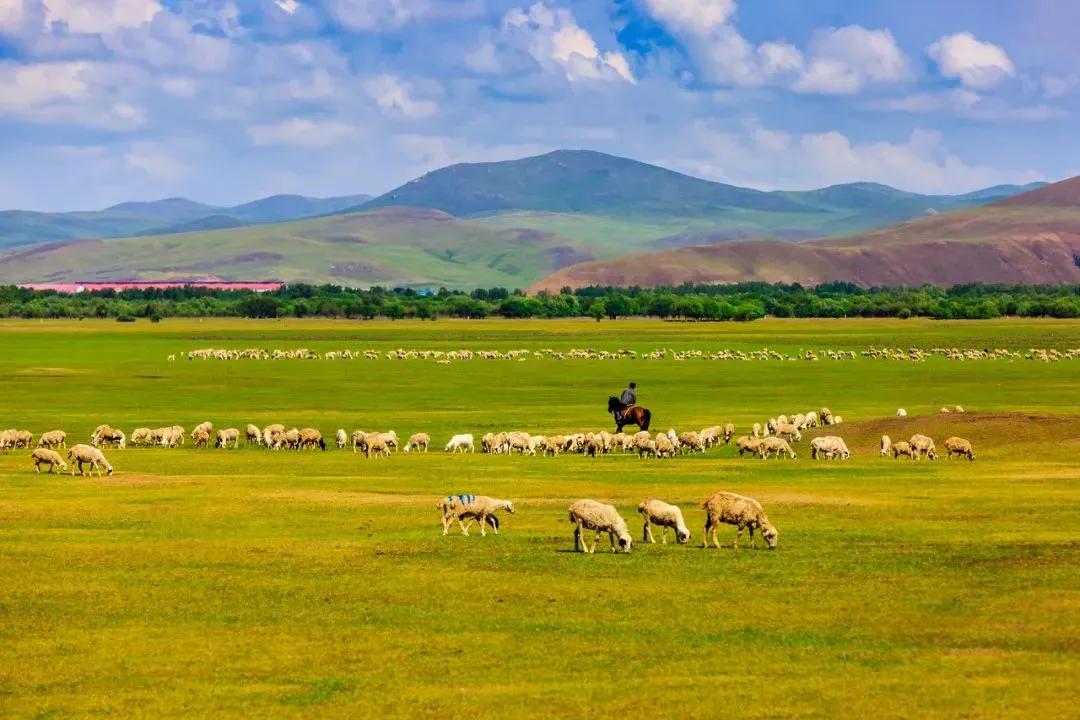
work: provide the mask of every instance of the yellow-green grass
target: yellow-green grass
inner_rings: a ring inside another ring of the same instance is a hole
[[[103,478],[35,475],[24,450],[0,456],[0,707],[2,717],[161,716],[274,717],[534,717],[603,716],[759,717],[1068,716],[1075,705],[1078,664],[1080,478],[1080,362],[859,360],[843,362],[567,361],[189,361],[166,362],[166,355],[206,346],[334,349],[449,348],[744,349],[863,349],[869,346],[1080,347],[1080,322],[764,321],[746,325],[678,324],[639,321],[373,323],[205,320],[126,325],[107,322],[0,322],[0,427],[63,428],[79,442],[101,421],[125,428],[213,420],[218,427],[279,421],[290,425],[430,432],[438,446],[452,433],[520,428],[540,432],[609,427],[604,399],[635,379],[660,431],[734,421],[741,429],[777,413],[828,406],[847,421],[837,429],[856,453],[850,462],[812,463],[804,440],[797,462],[740,460],[729,446],[669,462],[640,461],[632,456],[533,458],[428,454],[369,461],[348,453],[144,449],[106,450],[117,472]],[[611,501],[641,534],[634,507],[648,495],[680,503],[694,534],[691,546],[636,546],[631,556],[573,554],[566,507],[580,496]],[[701,499],[720,488],[758,497],[781,532],[778,551],[701,550]],[[435,500],[452,491],[492,494],[518,503],[497,537],[440,536]],[[905,437],[915,431],[970,437],[979,459],[913,463],[878,458],[879,434]],[[970,411],[962,416],[935,413],[957,403]]]

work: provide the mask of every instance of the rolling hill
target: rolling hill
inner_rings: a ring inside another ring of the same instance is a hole
[[[934,284],[943,285],[977,282],[1034,283],[1080,283],[1080,178],[1073,178],[983,206],[929,217],[850,236],[795,244],[768,240],[735,241],[723,244],[683,247],[661,252],[588,262],[564,268],[531,287],[535,290],[592,285],[647,286],[748,281],[795,282],[811,285],[832,281],[851,281],[865,286]]]
[[[232,207],[216,207],[181,198],[172,198],[149,202],[126,202],[98,211],[51,213],[15,210],[0,211],[0,248],[61,241],[203,230],[288,220],[338,212],[367,200],[369,196],[355,195],[333,198],[310,198],[294,195],[279,195]]]
[[[525,286],[557,268],[596,257],[583,245],[549,232],[518,229],[491,229],[435,210],[408,208],[384,208],[358,213],[341,214],[291,222],[254,226],[211,232],[73,241],[33,246],[0,255],[0,283],[138,279],[231,280],[277,278],[317,283],[328,282],[356,286],[376,284],[465,288],[480,286]]]

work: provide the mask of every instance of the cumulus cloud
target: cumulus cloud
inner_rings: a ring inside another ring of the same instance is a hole
[[[393,75],[385,74],[363,81],[363,87],[366,93],[372,98],[383,113],[391,116],[412,119],[428,117],[436,113],[438,109],[437,103],[430,100],[417,99],[413,97],[414,91],[412,84]]]
[[[307,148],[321,148],[333,146],[356,137],[362,132],[362,128],[354,124],[329,119],[289,118],[276,123],[252,126],[249,133],[254,144],[262,146],[279,145]]]
[[[812,188],[857,181],[875,181],[922,193],[957,193],[1008,182],[1022,183],[1043,179],[1040,173],[1030,170],[1003,172],[989,166],[967,164],[946,147],[940,133],[915,129],[904,142],[854,142],[839,131],[803,134],[784,132],[751,124],[736,130],[719,129],[707,124],[698,124],[699,158],[682,164],[687,170],[723,181],[765,189],[788,188]]]
[[[276,6],[288,15],[292,15],[296,12],[300,5],[296,0],[274,0]]]
[[[507,65],[500,56],[525,53],[542,69],[561,73],[568,81],[597,80],[636,82],[627,58],[617,50],[601,51],[592,35],[578,24],[572,12],[568,9],[552,7],[544,2],[537,2],[527,8],[513,8],[504,17],[496,40],[486,42],[466,57],[466,65],[477,72],[495,74],[501,72]]]
[[[134,129],[142,126],[146,119],[144,111],[129,101],[124,100],[120,91],[126,78],[131,78],[120,67],[107,63],[84,61],[68,61],[31,64],[0,62],[0,115],[50,124],[63,124],[119,130]]]
[[[148,22],[164,8],[155,0],[43,0],[46,25],[57,23],[64,25],[68,31],[73,33],[106,34],[121,28],[137,27]]]
[[[1003,49],[991,43],[980,41],[969,32],[962,32],[941,38],[927,48],[927,55],[938,64],[939,71],[945,78],[958,78],[964,86],[977,89],[986,89],[996,86],[1006,79],[1015,75],[1015,70],[1013,64]]]
[[[705,82],[740,86],[785,85],[799,92],[827,94],[853,94],[870,82],[886,83],[906,80],[909,75],[907,60],[888,30],[872,30],[857,25],[817,30],[805,52],[789,43],[780,41],[766,42],[756,47],[742,36],[732,23],[736,7],[734,0],[641,0],[648,13],[682,41]]]
[[[191,169],[185,162],[158,143],[141,141],[131,144],[123,156],[124,161],[129,168],[136,170],[147,176],[154,181],[174,182],[186,176]]]

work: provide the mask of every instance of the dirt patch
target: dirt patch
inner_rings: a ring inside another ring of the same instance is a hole
[[[36,367],[34,368],[27,368],[16,372],[15,374],[20,376],[53,377],[71,376],[76,375],[87,374],[86,370],[78,370],[70,368],[50,367]]]
[[[759,501],[768,504],[773,503],[795,505],[860,506],[881,505],[888,504],[884,501],[874,498],[862,497],[822,495],[802,493],[774,493],[772,494],[761,494],[756,496]]]

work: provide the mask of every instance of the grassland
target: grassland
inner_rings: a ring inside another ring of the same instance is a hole
[[[730,419],[742,428],[773,414],[826,405],[847,419],[839,429],[857,455],[846,463],[740,461],[729,447],[663,464],[624,456],[545,459],[427,454],[367,462],[350,453],[132,449],[107,452],[118,471],[103,478],[35,475],[23,451],[0,456],[0,717],[170,716],[263,717],[670,717],[1070,717],[1075,711],[1080,627],[1080,462],[1080,363],[1015,361],[684,362],[531,360],[438,364],[421,361],[165,361],[166,355],[200,347],[423,348],[534,348],[863,349],[870,346],[1080,347],[1079,322],[764,321],[746,325],[562,322],[401,323],[186,321],[145,324],[0,322],[2,426],[66,430],[81,441],[100,421],[126,428],[213,420],[218,427],[278,421],[303,426],[429,431],[437,442],[454,432],[520,428],[541,432],[608,427],[603,398],[635,379],[660,428],[693,428]],[[574,554],[564,509],[579,496],[613,501],[632,524],[636,503],[651,494],[682,504],[698,543],[701,498],[721,488],[758,497],[781,532],[777,552],[637,545],[630,556]],[[434,500],[451,491],[512,497],[519,506],[498,537],[440,537]],[[913,464],[877,458],[877,436],[913,432],[970,437],[979,460]],[[944,404],[968,407],[965,416],[935,414]]]

